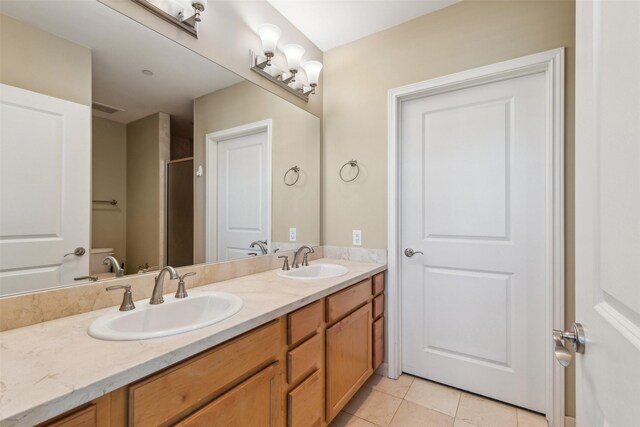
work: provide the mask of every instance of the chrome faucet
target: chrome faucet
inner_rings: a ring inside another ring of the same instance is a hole
[[[159,273],[155,278],[155,284],[150,301],[149,303],[153,305],[160,304],[164,302],[163,295],[163,291],[164,277],[165,273],[169,273],[171,279],[177,279],[178,275],[175,269],[170,266],[165,266]]]
[[[304,253],[303,261],[302,265],[304,266],[308,266],[308,261],[307,257],[309,253],[314,253],[314,249],[311,247],[307,245],[303,245],[296,251],[293,258],[292,267],[294,268],[298,268],[300,267],[299,262],[299,258],[300,256],[303,252],[305,250],[308,252]]]
[[[264,255],[268,253],[268,251],[266,247],[267,243],[267,241],[262,241],[258,240],[251,243],[250,248],[254,248],[257,246],[259,247],[262,255]]]
[[[115,277],[120,277],[124,276],[124,270],[120,265],[117,259],[113,256],[107,256],[103,261],[104,266],[105,265],[111,265],[112,268],[115,274]]]

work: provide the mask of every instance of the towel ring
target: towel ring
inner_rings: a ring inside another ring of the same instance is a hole
[[[344,181],[345,182],[351,182],[355,180],[358,176],[360,172],[360,169],[357,160],[349,160],[351,161],[346,162],[341,168],[339,172],[340,179]],[[343,175],[343,172],[344,168],[348,165],[349,165],[356,168],[356,173],[354,177],[350,179],[345,179]]]
[[[298,181],[300,176],[299,171],[300,173],[300,169],[298,166],[294,166],[289,169],[285,173],[283,178],[285,185],[290,186],[291,186],[295,185]],[[296,174],[295,180],[291,183],[287,183],[287,175],[291,172],[292,172]]]

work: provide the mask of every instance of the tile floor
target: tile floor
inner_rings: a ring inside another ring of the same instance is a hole
[[[375,374],[347,405],[341,413],[335,418],[329,427],[504,427],[547,427],[547,420],[541,415],[442,385],[404,374],[396,381]]]

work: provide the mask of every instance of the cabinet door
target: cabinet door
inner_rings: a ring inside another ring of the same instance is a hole
[[[179,427],[216,426],[221,427],[225,426],[229,427],[240,426],[271,427],[276,425],[277,421],[276,417],[278,404],[278,388],[276,382],[276,362],[251,377],[201,409],[175,425]]]
[[[326,330],[327,408],[327,421],[331,421],[365,382],[372,373],[372,339],[371,324],[372,305],[369,303]]]

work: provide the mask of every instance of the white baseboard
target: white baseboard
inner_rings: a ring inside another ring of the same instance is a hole
[[[378,367],[374,373],[383,376],[388,377],[388,364],[385,362]]]

